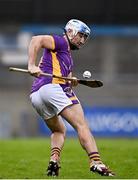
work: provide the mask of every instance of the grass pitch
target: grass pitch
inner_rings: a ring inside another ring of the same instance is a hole
[[[81,147],[77,139],[67,139],[66,140],[62,154],[61,162],[61,166],[59,179],[108,179],[138,179],[138,139],[96,139],[97,144],[102,158],[105,164],[110,165],[111,169],[115,171],[116,175],[115,177],[103,177],[97,174],[92,173],[89,171],[88,158],[85,152]],[[4,140],[0,140],[0,178],[7,179],[11,178],[12,179],[51,179],[45,175],[45,171],[49,160],[50,148],[50,143],[49,139],[45,138],[41,138],[39,139],[20,139]]]

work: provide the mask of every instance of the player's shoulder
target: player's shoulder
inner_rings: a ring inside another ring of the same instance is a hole
[[[52,35],[53,38],[55,43],[55,47],[57,47],[57,49],[60,49],[64,47],[64,48],[68,48],[66,47],[68,46],[66,41],[63,35],[54,35],[56,34]]]
[[[55,40],[64,41],[65,41],[65,39],[62,35],[58,35],[54,34],[52,36]]]

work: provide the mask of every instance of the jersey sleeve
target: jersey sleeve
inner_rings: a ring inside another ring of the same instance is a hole
[[[53,44],[54,50],[57,51],[64,50],[68,48],[66,40],[65,41],[64,37],[56,35],[51,36],[53,37],[53,42],[54,40]]]

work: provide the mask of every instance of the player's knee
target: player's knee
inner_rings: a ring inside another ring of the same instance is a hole
[[[80,124],[82,125],[78,125],[77,129],[76,129],[79,134],[82,134],[82,137],[85,133],[86,135],[90,130],[88,126],[86,125],[88,124]]]
[[[87,123],[84,121],[79,122],[79,121],[74,125],[76,126],[74,126],[77,131],[84,131],[89,129]]]

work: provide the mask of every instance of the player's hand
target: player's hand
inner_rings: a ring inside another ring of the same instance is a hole
[[[78,82],[76,77],[72,77],[72,79],[74,80],[70,81],[72,87],[74,87],[78,85]]]
[[[33,65],[29,65],[28,68],[28,70],[32,76],[39,77],[42,71],[41,70],[38,66]]]

